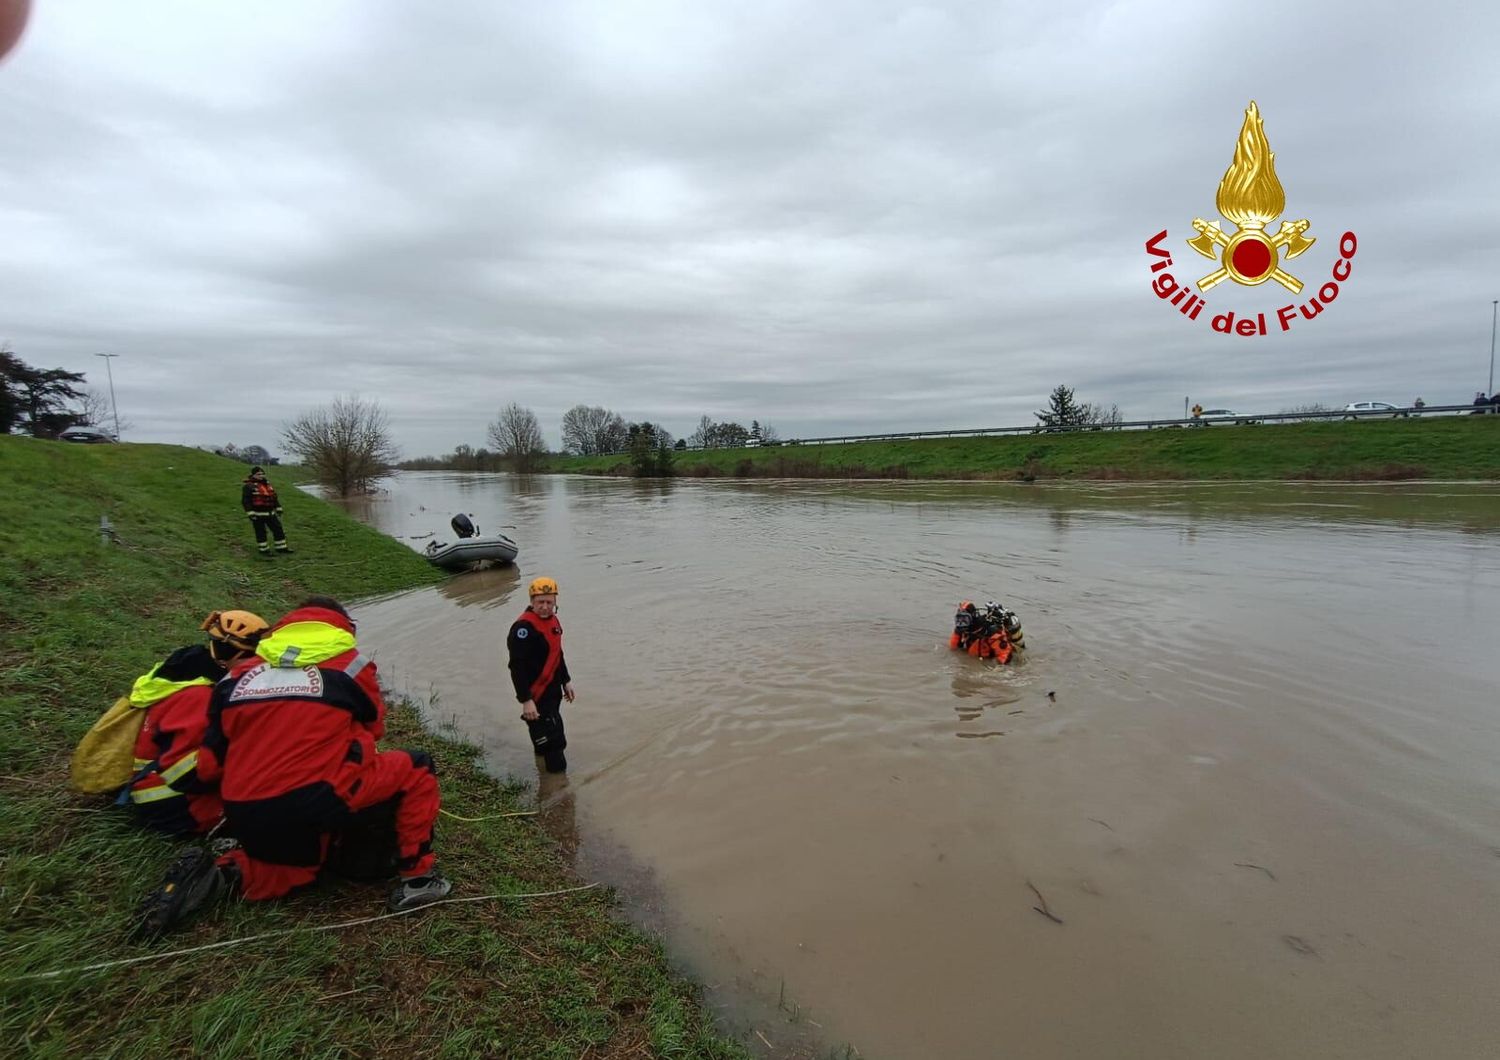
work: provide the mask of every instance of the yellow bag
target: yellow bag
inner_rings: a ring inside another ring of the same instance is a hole
[[[76,790],[87,793],[108,793],[116,791],[130,780],[135,770],[134,748],[147,712],[144,708],[133,706],[129,696],[122,696],[99,719],[79,743],[72,757],[71,766],[71,783]]]

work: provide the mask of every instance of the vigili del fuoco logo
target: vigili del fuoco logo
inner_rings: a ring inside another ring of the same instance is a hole
[[[1275,153],[1270,150],[1256,102],[1250,101],[1230,165],[1218,187],[1215,204],[1219,213],[1233,224],[1235,231],[1226,234],[1218,220],[1193,219],[1192,227],[1198,234],[1185,242],[1218,266],[1196,280],[1196,293],[1188,282],[1179,282],[1168,269],[1174,266],[1165,228],[1145,243],[1146,252],[1156,259],[1150,266],[1153,292],[1190,320],[1198,320],[1207,304],[1203,296],[1227,279],[1251,288],[1272,281],[1294,295],[1302,295],[1305,283],[1285,267],[1314,245],[1318,237],[1308,235],[1312,223],[1307,219],[1283,220],[1274,235],[1266,230],[1285,210],[1285,191],[1275,172]],[[1276,322],[1282,332],[1290,331],[1297,321],[1314,319],[1338,297],[1341,282],[1348,281],[1357,247],[1355,233],[1346,230],[1339,240],[1339,255],[1331,267],[1331,278],[1307,299],[1276,308]],[[1211,329],[1224,334],[1267,335],[1267,312],[1237,314],[1233,308],[1208,317]]]

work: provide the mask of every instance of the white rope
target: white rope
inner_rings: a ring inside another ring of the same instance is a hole
[[[74,973],[84,973],[140,963],[185,956],[304,932],[308,933],[337,930],[407,915],[444,905],[506,899],[530,899],[576,893],[599,887],[600,883],[595,882],[577,887],[545,892],[512,894],[502,893],[480,896],[444,899],[408,909],[339,923],[309,927],[298,927],[217,942],[190,948],[104,962],[13,977],[2,981],[15,982],[55,978]]]

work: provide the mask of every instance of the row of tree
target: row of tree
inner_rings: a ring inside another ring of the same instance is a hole
[[[753,420],[749,429],[736,422],[716,423],[706,415],[701,418],[697,427],[687,440],[687,447],[697,449],[720,448],[741,448],[751,445],[780,445],[779,432],[769,424],[763,425],[757,420]]]
[[[567,410],[562,419],[563,451],[573,455],[603,455],[624,452],[630,449],[632,442],[631,425],[619,414],[603,407],[579,405]],[[705,414],[691,435],[673,445],[675,449],[737,448],[753,445],[774,445],[780,442],[779,434],[774,427],[754,421],[749,429],[736,422],[716,422]],[[653,425],[654,430],[661,431],[660,427]]]
[[[648,421],[628,423],[618,414],[602,407],[577,405],[563,415],[563,451],[579,455],[600,455],[625,452],[636,474],[646,476],[670,474],[673,448],[684,448],[684,443],[676,442],[664,427]],[[521,473],[537,470],[547,454],[539,422],[534,412],[514,402],[501,410],[496,420],[488,426],[488,437],[507,466]]]
[[[1116,428],[1124,420],[1117,404],[1112,404],[1106,407],[1101,404],[1081,403],[1075,399],[1074,389],[1059,384],[1050,394],[1048,408],[1034,413],[1040,422],[1038,430],[1063,430],[1082,427]]]
[[[632,423],[606,408],[580,405],[568,410],[563,419],[564,452],[579,455],[626,454],[634,471],[642,476],[670,474],[674,450],[686,448],[686,441],[675,440],[663,426],[647,421]],[[527,473],[539,470],[548,454],[540,425],[535,412],[514,402],[502,408],[485,430],[490,449],[460,445],[447,457],[424,457],[404,462],[401,466],[408,469],[505,470]]]

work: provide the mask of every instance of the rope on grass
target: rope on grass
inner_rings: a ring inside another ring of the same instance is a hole
[[[211,943],[189,948],[17,976],[1,981],[10,983],[33,980],[52,979],[71,974],[92,972],[118,967],[191,955],[294,934],[333,931],[408,915],[444,905],[508,899],[530,899],[577,893],[600,887],[600,883],[594,882],[580,886],[552,891],[514,894],[501,893],[479,896],[445,899],[409,909],[338,923],[308,927],[297,927]]]
[[[536,816],[540,811],[519,811],[502,813],[476,817],[462,816],[440,808],[439,813],[455,820],[470,823],[474,823],[503,818],[525,817]]]

